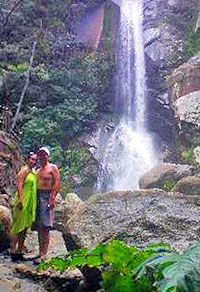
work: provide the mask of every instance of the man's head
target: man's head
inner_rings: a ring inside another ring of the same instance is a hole
[[[42,163],[43,164],[44,164],[48,161],[50,156],[50,152],[48,148],[46,147],[41,147],[37,152],[38,156],[40,159]]]

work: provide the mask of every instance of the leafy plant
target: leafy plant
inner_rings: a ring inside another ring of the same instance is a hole
[[[66,159],[68,167],[68,172],[71,174],[80,174],[84,167],[86,162],[90,159],[90,154],[88,149],[86,148],[73,148],[66,151]]]
[[[191,246],[181,254],[174,253],[168,254],[163,254],[162,256],[154,255],[141,264],[136,273],[136,280],[150,272],[153,276],[155,286],[159,292],[196,292],[200,291],[200,242],[198,241]]]
[[[191,30],[188,35],[188,37],[186,43],[186,55],[187,57],[191,57],[200,51],[200,34],[197,32],[193,32],[195,31]]]
[[[181,156],[182,154],[182,158],[186,160],[188,164],[192,164],[193,163],[194,155],[193,148],[187,148],[186,150],[182,151]]]
[[[174,180],[170,179],[169,180],[165,180],[163,183],[161,188],[163,188],[161,189],[168,192],[172,190],[176,183]]]
[[[46,269],[50,267],[63,271],[68,268],[81,267],[99,267],[103,269],[101,286],[104,289],[100,291],[115,292],[145,292],[151,291],[164,292],[200,292],[200,241],[196,242],[181,254],[174,252],[169,245],[160,243],[148,245],[145,249],[141,250],[134,246],[129,246],[117,240],[114,240],[105,245],[101,244],[91,250],[85,248],[83,249],[71,252],[64,258],[57,258],[51,259],[41,264],[41,269]]]
[[[129,292],[133,291],[138,292],[149,292],[154,290],[148,279],[148,275],[144,275],[134,282],[134,276],[137,270],[143,262],[145,262],[151,255],[170,253],[171,249],[169,245],[160,243],[152,244],[141,250],[134,246],[129,246],[118,240],[114,240],[105,245],[103,244],[99,244],[92,250],[83,248],[83,249],[70,252],[65,258],[56,258],[43,262],[40,266],[41,269],[47,269],[50,267],[63,271],[68,268],[81,267],[96,267],[103,268],[101,285],[104,291],[111,292]]]

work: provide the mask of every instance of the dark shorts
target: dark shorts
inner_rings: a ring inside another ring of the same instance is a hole
[[[42,190],[38,189],[37,192],[37,208],[36,223],[36,227],[38,228],[42,227],[49,228],[53,227],[54,215],[54,210],[49,208],[50,190]]]

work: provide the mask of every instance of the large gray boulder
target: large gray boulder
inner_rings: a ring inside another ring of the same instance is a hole
[[[183,178],[179,181],[178,181],[176,185],[174,186],[173,191],[182,193],[188,195],[196,196],[200,196],[200,178],[195,176],[188,176]]]
[[[191,175],[193,170],[192,166],[168,163],[162,163],[158,165],[151,169],[140,178],[139,183],[140,188],[143,189],[158,188],[162,189],[166,183],[170,183],[173,185],[172,186],[181,179],[186,176]]]
[[[68,248],[68,241],[73,240],[75,247],[91,247],[101,242],[105,242],[110,239],[126,235],[129,243],[143,245],[154,241],[166,241],[175,244],[181,241],[187,242],[192,241],[198,238],[200,218],[199,214],[200,210],[200,198],[186,197],[179,193],[167,193],[157,189],[151,190],[142,190],[131,192],[113,192],[104,194],[92,195],[89,200],[79,204],[75,210],[73,207],[73,213],[70,219],[65,222],[63,232],[65,239],[66,245]],[[66,233],[68,237],[65,237]]]

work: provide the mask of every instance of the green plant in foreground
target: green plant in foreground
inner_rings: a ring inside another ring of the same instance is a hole
[[[175,252],[166,244],[160,243],[148,245],[145,249],[141,250],[134,246],[129,246],[117,240],[114,240],[106,245],[101,244],[90,250],[85,248],[71,252],[64,258],[55,258],[42,263],[40,267],[44,269],[51,267],[55,269],[63,271],[69,268],[80,267],[84,268],[85,266],[92,267],[100,267],[102,271],[102,280],[101,284],[103,291],[110,292],[146,292],[150,291],[165,292],[200,292],[200,241],[196,242],[181,254]]]
[[[148,274],[152,276],[154,285],[156,286],[156,291],[161,292],[200,292],[200,241],[196,242],[181,254],[175,253],[159,255],[154,255],[141,264],[141,266],[137,269],[136,274],[136,280],[139,279],[148,273]]]
[[[131,291],[140,292],[148,292],[155,291],[148,278],[148,274],[144,274],[135,281],[134,278],[137,270],[150,256],[160,254],[168,254],[172,251],[169,245],[161,243],[149,245],[145,249],[141,250],[134,246],[129,246],[118,240],[114,240],[106,245],[100,244],[91,250],[87,249],[82,249],[70,252],[65,258],[56,258],[46,261],[41,264],[41,269],[47,269],[51,267],[57,270],[63,271],[68,268],[83,267],[96,267],[103,268],[101,285],[104,291],[113,292],[127,292]]]

